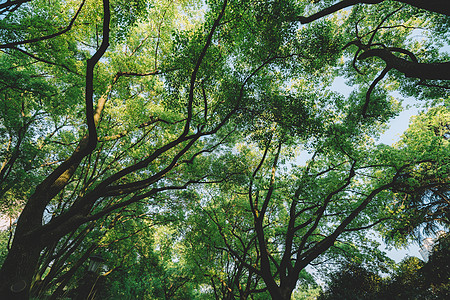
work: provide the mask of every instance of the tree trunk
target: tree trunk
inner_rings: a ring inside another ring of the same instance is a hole
[[[275,300],[291,300],[292,292],[293,292],[293,288],[285,287],[279,287],[275,289],[268,289],[272,299]]]
[[[0,299],[28,299],[32,282],[38,263],[40,254],[44,247],[39,235],[30,235],[29,233],[42,225],[42,218],[46,204],[49,201],[46,199],[47,193],[43,192],[39,185],[34,193],[30,198],[27,204],[23,210],[17,222],[11,247],[8,252],[7,256],[0,270]]]
[[[33,276],[35,272],[40,253],[42,251],[42,247],[38,241],[34,239],[24,239],[19,236],[16,236],[7,256],[0,271],[0,299],[17,300],[29,300],[29,293],[32,282]]]

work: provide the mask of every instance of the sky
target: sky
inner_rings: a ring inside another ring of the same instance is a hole
[[[3,231],[8,229],[10,222],[9,218],[5,217],[7,216],[1,215],[0,216],[0,231]]]

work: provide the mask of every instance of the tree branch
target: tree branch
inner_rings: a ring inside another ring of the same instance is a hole
[[[308,17],[302,16],[297,16],[290,21],[299,21],[303,24],[307,24],[324,17],[351,6],[358,4],[377,4],[382,2],[385,0],[343,0],[320,11]],[[448,0],[394,0],[401,3],[408,4],[415,7],[427,10],[433,12],[450,16],[450,7],[448,4]]]
[[[385,49],[369,49],[362,53],[357,59],[362,60],[372,57],[377,57],[385,61],[387,67],[394,69],[402,73],[407,77],[418,78],[424,80],[428,79],[435,80],[450,80],[450,62],[436,63],[418,63],[413,61],[409,61],[402,58],[396,56],[387,48]],[[395,52],[399,52],[397,48],[395,48]]]
[[[13,42],[0,45],[0,49],[11,48],[16,46],[19,45],[27,44],[50,39],[63,34],[67,32],[71,29],[81,10],[84,5],[86,0],[83,0],[77,11],[67,27],[61,31],[60,31],[56,33],[45,36],[39,37],[40,38],[29,39],[21,41]],[[19,4],[30,1],[31,0],[25,0],[23,1],[14,1],[17,2],[22,2]],[[109,7],[108,9],[108,15],[109,13]],[[2,5],[4,5],[8,3],[8,2],[4,4]],[[108,19],[108,23],[109,25],[109,21]],[[2,8],[1,6],[0,9]]]

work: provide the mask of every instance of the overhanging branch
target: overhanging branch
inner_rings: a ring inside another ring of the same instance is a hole
[[[332,14],[346,8],[359,4],[379,4],[385,0],[343,0],[320,11],[312,15],[307,17],[303,16],[297,16],[290,21],[299,21],[303,24],[307,24]],[[447,0],[395,0],[398,2],[408,4],[412,6],[441,14],[450,16],[450,6]]]

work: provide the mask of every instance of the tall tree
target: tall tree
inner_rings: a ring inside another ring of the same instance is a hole
[[[418,149],[387,149],[383,147],[378,148],[364,141],[367,132],[344,123],[337,128],[335,124],[330,124],[329,136],[319,142],[311,160],[303,167],[298,167],[286,173],[283,172],[282,155],[283,145],[287,154],[291,151],[286,144],[279,140],[272,141],[263,148],[260,161],[256,163],[252,173],[248,175],[248,183],[233,188],[225,187],[222,195],[214,201],[228,203],[220,221],[216,203],[209,217],[214,221],[223,240],[224,246],[216,245],[229,253],[250,272],[262,278],[273,299],[290,299],[301,273],[308,264],[319,260],[330,248],[351,254],[352,244],[356,245],[359,238],[358,232],[373,228],[390,217],[376,211],[390,202],[393,192],[403,179],[404,174],[426,167],[431,160],[437,164],[427,170],[436,175],[440,166],[445,168],[449,165],[448,156],[441,156],[440,151],[448,151],[448,144],[443,145],[439,150],[433,147],[433,152],[415,151]],[[240,207],[242,218],[231,214],[233,206]],[[423,141],[421,147],[431,147]],[[445,174],[441,179],[446,180]]]
[[[94,221],[122,207],[149,197],[165,190],[184,188],[191,180],[195,181],[199,178],[177,178],[175,171],[172,180],[168,173],[174,169],[178,169],[201,153],[220,144],[220,140],[206,139],[224,125],[234,107],[221,115],[216,114],[219,103],[217,98],[211,102],[207,93],[202,94],[199,107],[197,102],[198,80],[203,77],[203,89],[207,86],[206,80],[211,74],[204,73],[206,65],[202,63],[212,43],[212,39],[226,8],[227,1],[211,13],[208,32],[196,34],[194,41],[186,45],[186,52],[195,53],[178,78],[182,80],[179,84],[186,84],[187,90],[179,90],[167,79],[168,84],[174,88],[164,100],[158,86],[162,81],[147,78],[163,72],[160,65],[166,51],[171,47],[167,36],[160,38],[167,20],[164,15],[175,7],[161,3],[162,13],[155,9],[158,21],[154,26],[155,37],[142,36],[142,32],[132,32],[138,25],[130,24],[127,34],[132,39],[125,48],[121,43],[120,28],[130,16],[121,11],[128,4],[114,3],[116,11],[111,11],[109,1],[104,0],[99,11],[94,2],[79,4],[76,15],[83,13],[89,25],[93,24],[95,31],[88,31],[84,38],[86,47],[93,49],[90,53],[82,49],[74,51],[84,53],[78,62],[85,65],[84,105],[72,101],[70,107],[75,110],[84,106],[86,120],[79,123],[87,125],[86,132],[74,130],[64,153],[57,153],[64,161],[51,170],[30,195],[17,223],[12,244],[1,270],[2,293],[19,298],[27,298],[38,258],[42,250],[78,228],[82,224]],[[4,55],[13,55],[19,51],[34,59],[36,63],[59,66],[55,61],[40,58],[44,44],[57,45],[65,42],[65,32],[29,38],[40,25],[43,29],[51,24],[37,24],[17,40],[2,45],[12,50]],[[23,4],[4,19],[2,23],[11,22],[5,29],[11,32],[15,16],[23,22],[31,17],[25,13],[30,12],[32,18],[48,20],[38,12],[45,10],[46,4],[37,2]],[[104,57],[110,43],[122,52],[119,57]],[[108,101],[116,103],[116,107],[129,107],[124,113],[112,108],[107,112],[105,106]],[[143,57],[150,53],[152,57],[147,58],[147,64],[140,66],[135,57]],[[161,101],[173,103],[172,110],[164,110]],[[29,44],[31,49],[23,50],[14,46]],[[109,66],[99,61],[103,57],[113,62]],[[81,19],[77,19],[79,31],[83,31]],[[95,24],[99,19],[103,25],[99,28]],[[142,52],[143,46],[151,37],[152,39]],[[60,48],[52,53],[58,56]],[[200,110],[203,117],[196,118]],[[46,210],[50,210],[51,216],[46,215]],[[140,107],[139,112],[132,107]],[[146,98],[137,95],[147,94]],[[204,145],[194,147],[195,143]],[[141,9],[147,9],[145,4]]]

